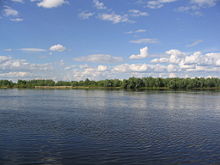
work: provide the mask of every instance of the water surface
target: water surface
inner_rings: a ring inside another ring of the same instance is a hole
[[[9,90],[0,90],[0,165],[28,165],[32,164],[45,165],[99,164],[119,164],[178,165],[205,165],[209,164],[216,165],[220,164],[220,93],[204,91],[194,92],[149,91],[139,92],[99,90],[22,90],[13,89]]]

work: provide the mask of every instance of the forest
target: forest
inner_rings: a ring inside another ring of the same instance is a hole
[[[82,81],[63,81],[45,80],[19,80],[15,82],[8,80],[0,80],[0,88],[26,88],[47,87],[61,87],[63,86],[83,88],[83,87],[92,88],[112,88],[133,89],[176,89],[174,90],[183,89],[220,89],[220,79],[218,78],[156,78],[150,77],[140,78],[130,77],[132,78],[122,80],[116,79],[109,79],[97,81],[86,79]]]

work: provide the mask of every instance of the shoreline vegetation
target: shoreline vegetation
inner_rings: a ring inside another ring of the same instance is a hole
[[[130,77],[132,78],[122,80],[116,79],[111,79],[96,81],[91,80],[87,79],[83,81],[57,81],[44,79],[38,80],[19,80],[15,82],[8,80],[0,80],[0,89],[17,88],[40,89],[129,89],[152,90],[220,90],[220,78],[156,78],[150,77],[140,78]]]

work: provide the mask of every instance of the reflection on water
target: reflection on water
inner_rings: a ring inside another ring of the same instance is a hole
[[[157,91],[143,91],[139,92],[123,91],[87,90],[14,90],[0,90],[0,165],[37,164],[52,165],[75,164],[150,164],[159,165],[185,164],[190,165],[205,164],[220,164],[220,93],[216,92],[179,92]]]

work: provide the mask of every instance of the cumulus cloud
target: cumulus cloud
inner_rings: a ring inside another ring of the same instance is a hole
[[[23,79],[33,79],[39,77],[46,79],[48,78],[55,73],[58,73],[54,71],[57,67],[53,67],[53,65],[49,63],[45,63],[41,64],[31,63],[24,59],[19,59],[13,58],[9,56],[0,56],[0,79],[6,78],[5,79],[15,80],[19,79],[19,77]]]
[[[174,73],[169,73],[169,78],[174,78],[179,77]]]
[[[148,55],[148,47],[143,47],[145,48],[140,49],[140,54],[134,54],[129,57],[131,59],[142,59],[147,57]]]
[[[100,72],[106,71],[108,67],[105,65],[98,65],[98,68],[97,66],[98,71],[102,71]]]
[[[114,24],[126,22],[131,22],[133,21],[129,20],[128,15],[121,15],[113,13],[109,14],[105,13],[101,14],[97,17],[100,19],[104,21],[109,21],[113,23]]]
[[[141,44],[151,44],[158,43],[158,40],[157,39],[149,38],[144,38],[136,40],[131,40],[130,43]]]
[[[150,61],[153,63],[165,63],[169,62],[169,59],[165,58],[156,58]]]
[[[178,71],[178,66],[173,64],[171,64],[167,65],[167,68],[166,68],[168,72],[174,72]]]
[[[78,14],[79,18],[84,19],[88,19],[94,15],[94,13],[90,12],[82,11],[84,12],[79,13],[79,16]]]
[[[11,59],[11,57],[7,56],[0,56],[0,63],[2,63]]]
[[[179,50],[175,49],[172,49],[165,52],[165,53],[172,56],[172,55],[177,56],[185,55],[185,53]]]
[[[95,67],[92,67],[87,65],[84,67],[78,67],[82,65],[80,65],[75,67],[72,70],[68,71],[68,75],[71,75],[72,79],[77,80],[86,80],[84,79],[88,78],[92,80],[96,80],[112,78],[111,75],[112,74],[111,70],[108,70],[108,67],[104,65],[99,65]]]
[[[98,9],[107,9],[107,8],[104,4],[104,3],[98,0],[93,0],[94,6]]]
[[[47,8],[53,8],[58,7],[68,2],[65,0],[43,0],[40,2],[36,4],[40,7]]]
[[[171,49],[173,50],[166,51],[166,54],[170,55],[169,57],[165,58],[154,59],[150,62],[155,63],[168,63],[168,65],[176,66],[177,69],[171,71],[176,71],[179,69],[183,71],[208,71],[214,71],[218,70],[218,68],[220,60],[220,53],[209,53],[203,54],[203,53],[199,51],[192,53],[188,54],[175,49]]]
[[[194,76],[203,77],[210,75],[214,75],[219,77],[220,69],[220,53],[209,53],[203,54],[203,53],[199,51],[192,53],[186,53],[176,49],[172,49],[167,51],[166,51],[164,55],[170,57],[165,57],[158,59],[154,59],[150,62],[157,64],[123,64],[117,65],[112,67],[112,71],[114,74],[119,73],[129,76],[133,75],[138,76],[146,76],[167,77],[187,77],[196,77]]]
[[[57,45],[52,45],[49,49],[50,51],[61,52],[65,51],[66,49],[63,45],[59,44],[55,44]]]
[[[22,75],[21,73],[26,72],[34,73],[38,73],[42,74],[42,72],[48,71],[52,69],[52,66],[49,64],[35,64],[27,62],[25,59],[15,59],[11,57],[7,56],[0,56],[0,67],[1,73],[12,73],[16,72]],[[24,77],[27,74],[23,74]]]
[[[215,60],[219,60],[220,58],[220,53],[207,53],[206,56]]]
[[[123,59],[120,57],[115,57],[110,55],[100,54],[92,55],[81,57],[75,59],[76,61],[85,62],[84,64],[73,64],[68,66],[62,60],[58,62],[41,64],[31,63],[24,59],[16,59],[12,57],[8,56],[0,56],[0,79],[6,78],[16,80],[20,78],[25,79],[41,78],[45,78],[57,80],[84,80],[87,78],[96,80],[105,79],[124,78],[128,78],[132,76],[143,77],[151,76],[154,77],[202,77],[213,76],[220,77],[220,52],[214,52],[204,53],[200,51],[192,52],[185,52],[175,49],[171,49],[163,53],[164,57],[152,59],[151,62],[146,61],[146,63],[132,63],[134,64],[124,63],[114,64],[114,62],[122,62]],[[141,59],[142,58],[138,57],[143,55],[143,53],[146,58],[147,47],[140,49],[140,55],[134,55]],[[90,62],[97,63],[97,65],[91,64],[91,67],[88,63]]]
[[[33,75],[32,74],[28,72],[8,72],[6,73],[0,73],[0,77],[9,78],[21,78],[29,76]]]
[[[113,67],[113,71],[120,72],[142,72],[147,71],[148,67],[148,65],[146,64],[120,64],[122,65],[117,65]]]
[[[176,49],[172,49],[165,52],[167,55],[170,55],[169,58],[156,58],[151,61],[151,62],[156,63],[169,63],[167,62],[172,63],[179,63],[181,59],[182,58],[178,58],[185,55],[185,53],[180,51]]]
[[[93,54],[95,55],[91,55],[75,58],[74,59],[75,61],[82,62],[86,62],[101,63],[112,63],[119,62],[123,61],[123,58],[121,57],[117,57],[106,54]]]

